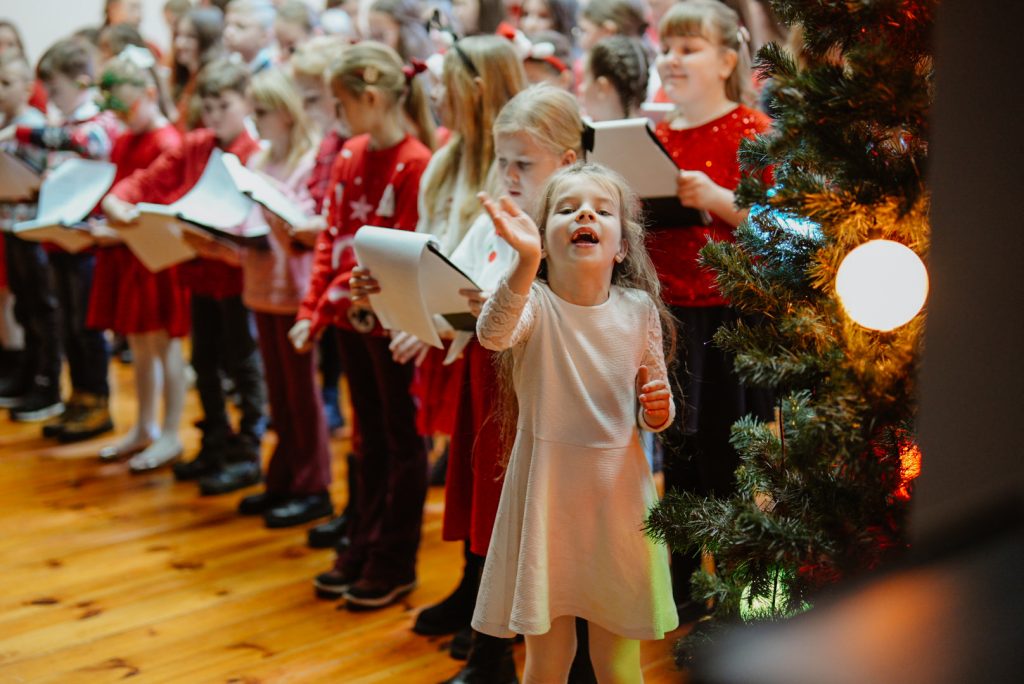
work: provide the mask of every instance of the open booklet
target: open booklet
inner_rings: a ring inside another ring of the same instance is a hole
[[[84,220],[105,195],[113,183],[116,172],[116,166],[107,162],[75,158],[69,158],[47,176],[40,188],[37,214],[35,219],[15,223],[10,230],[24,240],[55,243],[68,252],[79,252],[95,243],[88,226]]]
[[[621,120],[586,123],[583,135],[583,144],[587,160],[605,165],[619,173],[639,196],[643,204],[645,223],[648,229],[685,226],[704,225],[710,222],[710,216],[705,212],[683,206],[677,198],[677,180],[679,168],[651,129],[647,117]]]
[[[235,155],[214,149],[197,184],[177,201],[169,205],[138,203],[139,216],[135,224],[121,229],[125,243],[148,269],[155,272],[193,258],[197,252],[183,240],[183,233],[188,232],[205,239],[225,240],[242,246],[257,247],[265,246],[270,228],[264,222],[246,223],[255,201],[291,225],[301,225],[306,219],[302,211],[263,176],[244,167]]]
[[[27,163],[16,156],[6,151],[0,151],[0,202],[30,202],[35,199],[40,189],[42,181],[40,174]]]
[[[459,294],[459,289],[479,289],[472,279],[440,253],[435,237],[427,234],[364,225],[355,235],[354,247],[359,264],[369,269],[380,284],[381,293],[369,296],[374,311],[384,328],[406,332],[435,347],[442,348],[434,316],[441,316],[454,330],[474,330],[476,320],[470,311],[466,298]]]

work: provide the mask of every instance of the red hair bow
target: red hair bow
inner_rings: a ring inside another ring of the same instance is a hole
[[[407,82],[411,82],[414,77],[428,69],[426,63],[416,58],[412,58],[409,64],[403,66],[402,70],[406,78]]]

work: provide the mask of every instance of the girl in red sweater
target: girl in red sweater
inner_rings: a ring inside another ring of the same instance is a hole
[[[178,434],[184,406],[185,382],[181,340],[189,329],[188,294],[175,267],[152,274],[124,245],[115,245],[98,250],[86,325],[91,329],[110,330],[126,336],[133,354],[137,407],[136,423],[112,449],[122,455],[134,454],[129,466],[134,471],[147,470],[177,458],[182,449]],[[126,126],[126,131],[114,141],[110,160],[117,165],[116,182],[151,164],[164,152],[178,148],[181,144],[181,136],[161,110],[153,57],[143,49],[129,48],[107,65],[100,82],[105,98],[105,108],[114,112]],[[163,382],[164,416],[162,427],[157,422],[157,408],[161,377]]]
[[[379,43],[365,42],[348,49],[331,74],[331,84],[353,136],[343,147],[332,172],[328,229],[318,236],[311,284],[290,334],[295,347],[305,351],[327,325],[338,327],[341,352],[349,377],[353,408],[360,429],[361,444],[355,460],[358,488],[355,516],[348,530],[351,544],[339,554],[333,570],[316,577],[318,593],[345,597],[352,608],[376,608],[391,604],[416,586],[415,566],[426,487],[426,452],[416,430],[414,403],[409,393],[411,369],[392,360],[388,339],[370,311],[352,305],[349,290],[350,271],[356,265],[352,243],[355,232],[365,224],[414,231],[418,219],[417,200],[420,178],[431,156],[428,146],[404,132],[405,113],[416,120],[426,115],[426,101],[413,67],[404,67],[396,52]]]
[[[729,443],[730,426],[741,416],[753,412],[770,416],[758,402],[761,397],[744,389],[735,375],[732,361],[710,340],[720,325],[738,316],[717,291],[713,275],[699,266],[698,251],[709,240],[733,240],[733,232],[747,212],[736,208],[734,192],[741,176],[736,154],[741,140],[770,130],[770,119],[742,103],[751,100],[747,40],[735,12],[715,0],[688,0],[672,6],[660,23],[661,52],[656,63],[665,92],[678,109],[657,126],[656,134],[682,171],[678,175],[678,198],[683,205],[708,212],[712,218],[708,226],[682,226],[649,231],[646,243],[662,284],[662,297],[680,324],[679,339],[685,347],[672,379],[686,401],[683,419],[663,435],[666,448],[666,487],[707,495],[726,495],[734,486],[738,456]],[[698,558],[673,557],[672,568],[676,601],[685,605],[689,592],[689,577],[698,565]],[[698,603],[686,607],[699,610]]]

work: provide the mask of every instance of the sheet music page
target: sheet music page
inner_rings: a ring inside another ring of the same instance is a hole
[[[111,187],[116,171],[115,165],[100,161],[71,158],[59,165],[46,179],[40,188],[37,214],[35,219],[14,224],[13,231],[28,239],[23,233],[40,228],[54,226],[67,226],[83,220],[96,206]]]
[[[262,174],[245,167],[235,155],[225,153],[223,161],[239,192],[261,205],[293,227],[303,225],[308,221],[308,217],[282,192],[276,187],[272,181]]]
[[[435,347],[442,348],[442,344],[433,321],[432,312],[428,310],[421,287],[420,270],[427,244],[434,238],[426,234],[364,225],[355,235],[354,247],[358,262],[371,271],[380,284],[382,293],[370,296],[370,301],[383,327],[406,332]]]
[[[240,234],[239,227],[248,215],[252,205],[251,200],[239,192],[223,160],[223,153],[216,148],[211,155],[206,167],[198,182],[185,196],[168,206],[184,220],[230,233]]]

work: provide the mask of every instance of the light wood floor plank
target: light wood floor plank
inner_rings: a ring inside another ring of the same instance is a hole
[[[447,654],[452,637],[421,638],[410,631],[417,611],[443,598],[457,583],[462,561],[460,545],[441,541],[443,489],[431,489],[426,506],[416,589],[404,602],[377,612],[355,613],[341,603],[316,599],[310,578],[329,567],[334,553],[305,547],[305,529],[265,530],[260,519],[240,517],[234,512],[240,497],[257,489],[216,497],[199,498],[195,485],[176,483],[168,471],[132,477],[123,463],[101,464],[94,456],[111,438],[61,447],[39,437],[39,425],[14,424],[0,417],[0,653],[0,682],[56,683],[160,682],[252,684],[342,682],[401,682],[433,684],[453,675],[461,665]],[[671,663],[671,644],[682,630],[662,642],[643,644],[645,679],[650,684],[686,681]],[[123,431],[132,418],[130,371],[114,367],[115,418]],[[336,505],[345,502],[344,456],[348,442],[334,439]],[[198,432],[187,426],[182,433],[189,453],[198,448]],[[199,416],[198,402],[189,394],[187,422]],[[522,644],[514,649],[521,673],[524,655]],[[267,455],[274,445],[271,434],[263,447]]]

